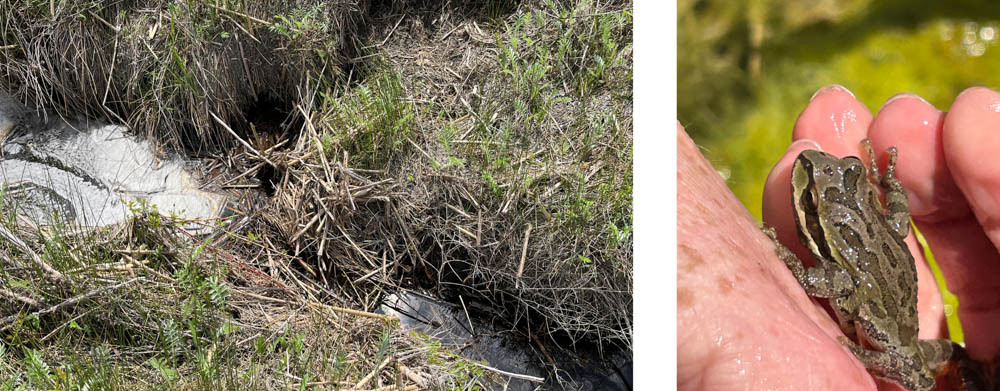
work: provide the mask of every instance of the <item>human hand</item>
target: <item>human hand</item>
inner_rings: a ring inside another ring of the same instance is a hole
[[[847,90],[835,85],[820,90],[799,117],[793,132],[794,142],[768,178],[764,193],[764,221],[779,231],[779,238],[803,259],[812,259],[797,240],[791,208],[788,176],[794,159],[801,150],[821,146],[823,150],[838,156],[865,156],[859,149],[860,139],[870,138],[884,168],[886,155],[882,152],[894,145],[900,151],[896,174],[907,190],[912,220],[925,236],[952,292],[959,297],[958,315],[962,321],[969,353],[976,359],[992,359],[1000,345],[1000,334],[994,332],[1000,320],[997,303],[1000,296],[1000,281],[991,274],[1000,261],[995,243],[1000,243],[1000,196],[1000,169],[991,163],[1000,153],[1000,139],[991,134],[1000,122],[1000,94],[981,88],[972,88],[958,96],[947,115],[915,95],[901,94],[889,99],[874,118]],[[907,240],[917,262],[919,289],[920,337],[924,339],[943,337],[943,312],[939,291],[912,234]]]
[[[679,252],[678,303],[679,383],[684,389],[707,385],[713,388],[777,387],[810,388],[875,387],[862,366],[833,339],[842,332],[823,310],[811,304],[780,261],[760,249],[769,248],[746,221],[746,213],[732,206],[733,198],[718,178],[686,137],[678,140],[678,234]],[[874,118],[848,91],[836,88],[823,88],[813,99],[796,122],[793,144],[772,172],[765,189],[765,221],[777,229],[783,242],[804,259],[812,259],[798,241],[791,212],[789,174],[792,160],[801,150],[818,147],[837,156],[860,155],[859,140],[869,136],[884,168],[885,149],[894,145],[901,151],[896,175],[908,189],[912,218],[926,237],[951,288],[960,299],[959,315],[963,322],[969,352],[978,359],[992,359],[999,345],[995,331],[998,321],[996,280],[990,273],[999,258],[996,248],[1000,238],[996,217],[1000,212],[1000,171],[988,164],[1000,151],[1000,141],[994,142],[989,132],[1000,123],[1000,94],[984,89],[971,89],[959,96],[947,116],[914,95],[899,95],[889,100]],[[943,335],[941,297],[913,238],[908,239],[919,269],[920,338],[937,338]],[[800,369],[796,378],[787,376],[790,366]],[[724,295],[739,286],[742,296]]]
[[[803,389],[875,389],[875,384],[865,368],[833,337],[839,334],[838,326],[806,296],[783,262],[775,256],[773,243],[762,233],[758,224],[726,186],[721,178],[678,124],[678,238],[678,285],[677,296],[678,388],[684,390]]]

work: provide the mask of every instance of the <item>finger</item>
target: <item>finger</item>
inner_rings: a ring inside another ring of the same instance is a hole
[[[858,101],[850,91],[839,85],[828,85],[819,89],[799,116],[793,130],[793,140],[802,140],[802,144],[793,144],[771,172],[766,180],[762,206],[762,215],[765,223],[775,228],[781,242],[787,244],[792,251],[809,265],[813,264],[811,255],[799,242],[794,221],[790,191],[790,173],[794,158],[804,149],[819,149],[838,156],[858,155],[859,143],[866,136],[871,117],[866,107]]]
[[[852,93],[842,86],[838,85],[829,85],[819,89],[797,120],[793,132],[793,140],[806,139],[814,140],[827,152],[839,157],[854,156],[860,156],[860,141],[866,137],[872,117],[866,106],[856,99]]]
[[[1000,139],[996,129],[1000,122],[1000,94],[985,88],[978,87],[966,90],[956,99],[945,121],[943,140],[944,153],[957,185],[962,191],[987,234],[994,243],[1000,243],[1000,219],[995,218],[1000,214],[1000,196],[992,191],[1000,187],[1000,173],[995,164],[986,164],[995,162],[1000,148]]]
[[[873,120],[869,133],[875,151],[879,154],[882,168],[887,165],[887,155],[879,152],[894,146],[899,150],[896,175],[906,188],[911,215],[935,251],[937,261],[942,264],[954,264],[957,260],[953,255],[955,251],[943,247],[959,249],[975,243],[975,235],[967,236],[957,241],[947,232],[941,232],[941,226],[938,222],[949,221],[948,227],[953,227],[955,223],[976,225],[974,221],[960,220],[960,216],[969,214],[969,210],[960,192],[951,179],[944,160],[941,143],[941,132],[944,114],[916,95],[910,94],[898,94],[887,101]],[[920,317],[920,337],[925,338],[939,338],[944,336],[944,311],[940,291],[923,257],[923,252],[911,234],[906,240],[917,261],[919,287],[918,310]]]
[[[886,167],[887,155],[881,152],[895,146],[898,151],[896,175],[905,186],[908,193],[908,202],[912,219],[927,222],[949,220],[969,215],[970,211],[967,203],[948,171],[942,145],[942,128],[945,115],[917,95],[905,93],[893,96],[884,104],[870,126],[869,135],[873,148],[880,157],[880,167]]]
[[[678,389],[875,389],[875,384],[862,365],[842,346],[830,337],[839,333],[837,325],[814,306],[784,265],[774,254],[774,247],[760,231],[753,219],[682,130],[678,129],[678,335]],[[789,366],[795,366],[797,375],[789,376]]]
[[[790,248],[806,266],[814,265],[815,261],[811,253],[800,242],[793,213],[790,190],[790,172],[796,156],[804,149],[819,149],[838,156],[857,155],[860,141],[865,137],[871,118],[867,108],[857,100],[851,92],[839,85],[827,85],[817,91],[799,116],[793,129],[793,139],[804,144],[793,144],[769,175],[765,187],[762,208],[765,223],[773,226],[777,232],[779,240]],[[826,307],[830,317],[835,316],[826,300],[819,302]]]
[[[778,240],[789,248],[805,266],[810,267],[816,264],[814,256],[800,241],[791,199],[791,172],[794,161],[801,152],[808,149],[822,150],[816,142],[806,139],[801,139],[792,143],[784,155],[771,171],[765,183],[762,210],[762,215],[765,226],[774,228],[778,235]],[[825,301],[818,302],[814,301],[814,305],[822,311],[831,319],[835,316],[832,310]],[[797,291],[802,289],[796,284],[787,288]],[[841,335],[838,330],[831,331],[831,337]]]
[[[1000,333],[994,333],[1000,322],[1000,285],[996,276],[996,268],[1000,263],[996,250],[1000,241],[1000,170],[995,162],[1000,154],[1000,140],[997,136],[997,128],[1000,124],[1000,94],[985,88],[969,88],[957,97],[944,121],[942,140],[942,148],[949,171],[972,211],[976,221],[981,227],[970,228],[966,226],[952,227],[955,231],[949,232],[954,238],[962,234],[975,235],[984,233],[990,242],[953,250],[956,261],[945,270],[950,289],[960,298],[959,316],[962,321],[970,354],[978,358],[992,358],[1000,348]]]
[[[808,139],[802,139],[792,143],[784,155],[772,169],[765,182],[762,201],[762,219],[766,225],[775,229],[778,235],[778,239],[797,255],[808,266],[814,265],[813,258],[810,251],[799,241],[791,198],[791,173],[795,158],[804,150],[822,150],[816,142]]]

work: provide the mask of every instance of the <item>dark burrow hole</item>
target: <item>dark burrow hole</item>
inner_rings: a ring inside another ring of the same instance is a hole
[[[270,95],[259,95],[257,100],[250,105],[244,110],[243,115],[246,121],[241,133],[247,136],[251,144],[258,143],[276,143],[288,137],[294,137],[303,124],[303,118],[295,113],[294,99],[287,97],[278,97]]]
[[[260,181],[260,188],[268,197],[273,196],[280,182],[283,175],[276,167],[269,163],[265,163],[256,173],[255,177]]]
[[[303,117],[294,113],[295,108],[292,98],[282,98],[270,95],[263,95],[243,112],[246,123],[240,131],[251,145],[261,153],[284,142],[279,148],[289,148],[294,145],[300,129],[304,124]],[[268,196],[273,196],[284,175],[284,170],[269,163],[265,163],[253,176],[260,182],[260,189]]]
[[[446,2],[426,0],[406,1],[402,2],[394,0],[376,0],[369,3],[368,16],[373,19],[380,19],[379,16],[390,15],[382,20],[373,20],[373,24],[384,23],[393,23],[400,13],[404,13],[421,18],[426,26],[432,25],[432,21],[438,18],[444,13],[455,13],[463,17],[472,18],[480,22],[492,22],[514,12],[520,4],[522,0],[461,0]]]

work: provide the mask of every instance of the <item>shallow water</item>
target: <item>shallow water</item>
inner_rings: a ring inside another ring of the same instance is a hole
[[[486,361],[490,366],[503,371],[545,379],[541,382],[512,378],[505,384],[497,384],[492,388],[500,390],[568,389],[577,390],[631,390],[631,354],[620,353],[613,354],[602,361],[596,352],[579,351],[574,354],[562,352],[552,346],[547,346],[545,352],[540,352],[538,342],[530,341],[518,332],[506,329],[471,315],[459,305],[450,304],[422,294],[404,291],[387,296],[381,307],[381,312],[399,317],[401,328],[435,337],[444,346],[469,359]],[[559,371],[554,371],[546,362],[550,357]]]
[[[44,121],[0,92],[0,134],[4,139],[0,161],[0,182],[6,186],[2,201],[15,203],[19,213],[38,223],[49,223],[55,218],[82,226],[101,226],[124,221],[130,214],[130,204],[136,206],[142,201],[164,214],[190,219],[216,217],[226,200],[223,195],[200,190],[196,181],[185,168],[186,162],[180,158],[160,159],[150,144],[130,136],[125,127],[82,121],[65,121],[55,118]]]

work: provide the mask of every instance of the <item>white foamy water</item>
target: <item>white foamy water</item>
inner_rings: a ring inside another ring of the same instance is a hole
[[[48,125],[27,124],[34,121],[18,121],[17,116],[24,117],[24,113],[10,113],[12,106],[9,101],[0,105],[0,135],[6,136],[0,159],[0,180],[6,187],[2,201],[16,204],[19,212],[41,223],[51,220],[54,214],[83,226],[100,226],[124,221],[130,214],[129,203],[137,204],[142,200],[166,215],[173,214],[183,218],[210,218],[218,215],[225,201],[225,196],[200,190],[195,179],[185,168],[185,162],[179,158],[160,160],[148,142],[141,141],[127,134],[127,128],[115,125],[75,126],[59,121],[50,121]]]

